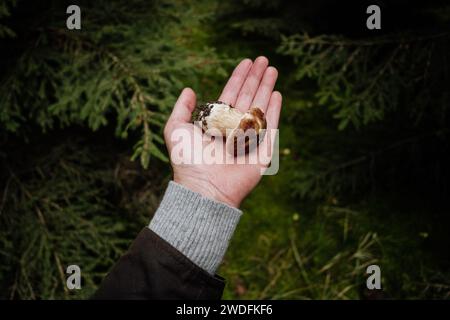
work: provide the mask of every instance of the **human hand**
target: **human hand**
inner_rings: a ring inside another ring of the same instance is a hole
[[[191,163],[187,164],[174,161],[172,151],[177,142],[174,134],[175,130],[181,129],[189,131],[192,136],[201,135],[201,130],[196,130],[191,121],[191,115],[196,105],[196,96],[193,90],[189,88],[185,88],[180,95],[168,120],[164,130],[164,135],[170,156],[174,175],[174,181],[189,189],[213,200],[225,203],[233,207],[239,207],[240,203],[257,184],[261,178],[262,164],[240,164],[236,162],[221,164]],[[242,60],[234,70],[223,90],[218,100],[231,105],[244,113],[252,106],[258,107],[265,113],[268,133],[273,129],[277,129],[281,109],[282,97],[278,91],[273,91],[278,74],[277,70],[273,67],[268,65],[268,59],[264,57],[259,57],[253,62],[249,59]],[[258,148],[268,148],[267,154],[272,155],[273,143],[264,143]],[[192,152],[201,154],[202,150],[193,147]]]

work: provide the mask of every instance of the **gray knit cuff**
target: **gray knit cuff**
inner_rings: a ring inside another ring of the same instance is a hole
[[[214,274],[219,266],[227,249],[229,241],[233,234],[242,213],[240,210],[219,202],[214,201],[188,189],[183,186],[172,181],[170,181],[162,201],[153,218],[150,223],[149,228],[187,257],[197,265],[212,274]]]

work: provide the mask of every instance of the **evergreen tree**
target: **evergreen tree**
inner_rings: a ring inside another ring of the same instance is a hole
[[[29,298],[34,299],[88,297],[140,229],[147,224],[161,191],[161,185],[168,176],[170,167],[154,160],[150,169],[150,157],[168,162],[162,136],[162,127],[181,89],[188,84],[209,96],[214,91],[214,80],[225,75],[225,70],[232,62],[221,57],[207,44],[209,35],[203,27],[211,17],[210,6],[207,0],[193,7],[182,1],[83,1],[79,3],[82,13],[82,30],[66,29],[66,8],[70,3],[66,1],[45,1],[41,2],[7,1],[0,4],[0,35],[1,39],[0,82],[1,189],[3,194],[0,209],[0,280],[3,298]],[[83,291],[67,292],[65,268],[72,263],[82,266]],[[121,139],[135,148],[123,147],[114,137]],[[130,164],[126,158],[136,159],[141,166]]]

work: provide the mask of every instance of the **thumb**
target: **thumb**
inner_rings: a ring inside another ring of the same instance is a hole
[[[192,113],[196,105],[196,96],[194,91],[190,88],[185,88],[181,93],[177,101],[169,118],[168,123],[180,122],[185,123],[190,122]]]

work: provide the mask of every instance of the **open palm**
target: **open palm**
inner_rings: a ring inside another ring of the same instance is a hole
[[[175,142],[172,135],[176,129],[186,129],[194,136],[202,133],[191,122],[191,116],[196,104],[196,95],[192,89],[186,88],[181,93],[175,105],[164,131],[165,139],[171,159],[174,175],[174,181],[209,198],[222,202],[234,207],[239,207],[240,203],[257,184],[261,178],[261,164],[240,164],[236,163],[216,164],[178,164],[172,158],[172,152]],[[232,73],[218,100],[234,106],[234,107],[245,113],[252,105],[258,107],[265,113],[268,130],[277,128],[281,108],[282,98],[279,92],[273,91],[278,74],[274,67],[268,66],[269,62],[266,57],[259,57],[253,62],[249,59],[242,60]],[[269,148],[266,153],[270,155],[273,144],[263,144],[259,148]],[[192,152],[202,154],[201,145]]]

